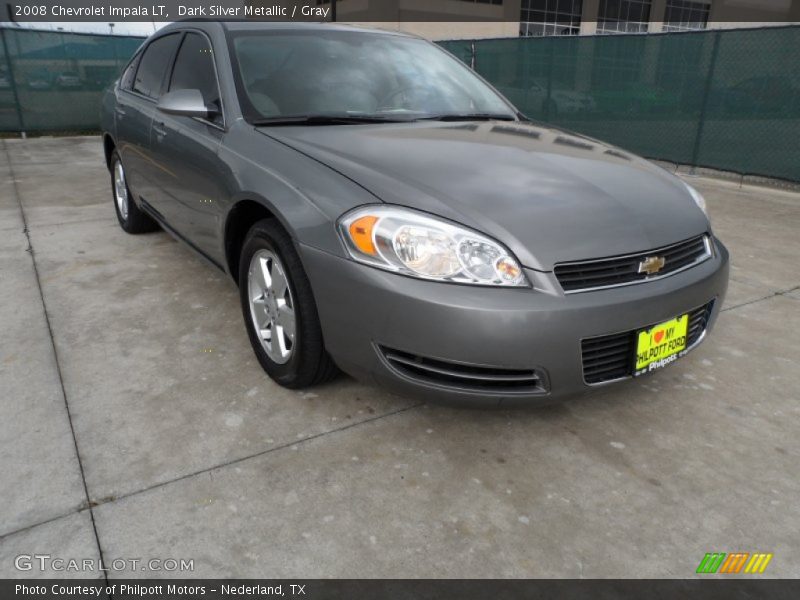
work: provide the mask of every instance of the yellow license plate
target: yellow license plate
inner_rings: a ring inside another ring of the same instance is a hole
[[[661,323],[646,330],[640,331],[637,335],[636,358],[635,375],[640,375],[666,366],[678,358],[687,347],[688,315],[683,315],[674,319]]]

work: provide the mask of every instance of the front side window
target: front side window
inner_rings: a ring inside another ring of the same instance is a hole
[[[234,59],[234,72],[244,115],[250,121],[291,116],[306,116],[340,114],[408,118],[423,118],[427,116],[488,113],[514,118],[514,113],[507,103],[462,63],[434,45],[419,39],[396,35],[349,31],[295,32],[244,31],[230,33]]]
[[[214,65],[214,60],[211,45],[205,37],[196,33],[187,33],[177,55],[168,91],[173,91],[185,89],[196,89],[200,91],[207,106],[216,110],[215,120],[221,120],[221,108],[220,95]]]
[[[133,90],[150,98],[157,99],[160,95],[165,73],[180,39],[180,34],[171,34],[155,40],[148,45],[143,54],[136,73]]]

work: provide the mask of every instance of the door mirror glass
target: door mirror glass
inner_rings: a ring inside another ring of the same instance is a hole
[[[191,117],[208,118],[210,112],[204,101],[202,94],[198,89],[182,89],[169,92],[163,95],[158,102],[157,108],[164,113]]]

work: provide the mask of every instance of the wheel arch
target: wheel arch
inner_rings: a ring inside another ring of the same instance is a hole
[[[111,170],[111,157],[113,152],[116,148],[116,144],[113,138],[110,133],[103,133],[103,143],[104,153],[106,164],[108,169]]]
[[[248,232],[254,223],[264,219],[273,219],[294,239],[293,231],[287,225],[276,210],[264,199],[255,194],[249,194],[236,199],[226,216],[224,230],[224,247],[226,266],[230,275],[238,286],[239,270],[239,263],[242,245]]]

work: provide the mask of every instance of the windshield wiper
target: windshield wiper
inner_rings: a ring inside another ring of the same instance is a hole
[[[314,115],[280,116],[257,120],[251,123],[256,126],[306,125],[330,125],[353,124],[376,123],[389,123],[410,122],[410,119],[399,119],[391,117],[386,117],[379,115],[337,114],[325,115]]]
[[[501,113],[453,113],[451,114],[442,114],[419,117],[417,120],[455,121],[499,120],[508,121],[515,121],[516,117],[512,115]]]

